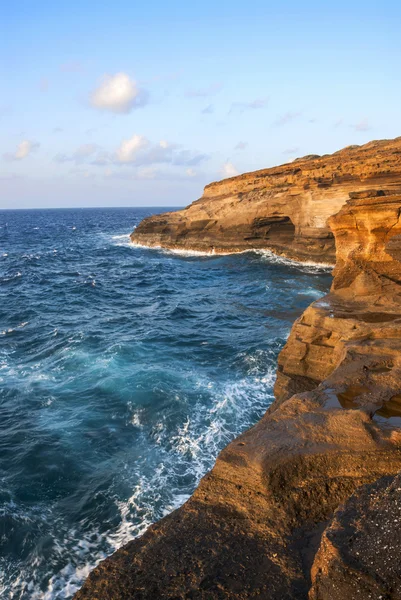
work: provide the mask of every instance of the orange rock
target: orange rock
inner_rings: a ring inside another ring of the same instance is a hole
[[[333,235],[327,223],[328,218],[339,211],[349,197],[349,193],[364,190],[401,189],[401,138],[368,143],[364,146],[352,146],[333,154],[320,157],[312,155],[281,166],[245,174],[205,186],[203,197],[183,210],[152,216],[144,220],[131,235],[132,242],[144,245],[215,252],[235,252],[253,248],[268,249],[295,259],[334,263],[335,252]]]
[[[99,565],[76,595],[76,600],[144,600],[182,598],[209,600],[233,599],[302,600],[349,600],[360,598],[401,597],[401,547],[392,541],[392,526],[400,540],[400,477],[363,488],[384,476],[394,476],[401,470],[401,251],[401,197],[394,186],[399,178],[401,138],[391,142],[373,142],[361,148],[349,148],[330,157],[296,162],[301,171],[321,172],[320,188],[311,183],[315,199],[298,201],[299,213],[291,212],[299,234],[306,239],[320,202],[321,231],[335,206],[342,209],[328,221],[336,240],[337,260],[331,293],[311,305],[295,323],[280,357],[275,393],[276,400],[260,421],[221,452],[212,471],[204,477],[194,494],[184,505]],[[282,220],[286,197],[291,208],[291,191],[299,190],[300,172],[290,174],[288,165],[281,168],[243,176],[207,187],[203,201],[183,211],[146,220],[132,238],[152,243],[170,238],[177,243],[178,223],[186,222],[188,229],[179,244],[209,240],[218,223],[237,223],[237,233],[242,242],[246,214],[250,225],[257,219],[272,218],[272,206]],[[252,208],[230,215],[228,197],[238,207],[241,193]],[[328,174],[335,164],[347,177],[330,185]],[[331,200],[317,200],[317,190],[332,191]],[[269,196],[273,181],[281,200],[274,204]],[[210,226],[191,216],[201,216],[208,205]],[[286,181],[286,191],[278,192],[279,177]],[[384,533],[376,528],[382,521],[388,527]],[[352,191],[350,201],[344,205],[346,192]],[[398,522],[392,525],[392,510]],[[226,237],[220,248],[231,238]]]

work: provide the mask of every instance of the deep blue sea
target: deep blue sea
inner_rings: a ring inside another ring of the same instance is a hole
[[[70,598],[96,562],[145,530],[147,526],[184,502],[213,462],[222,447],[259,419],[271,402],[277,358],[294,320],[310,302],[327,292],[331,278],[328,270],[295,264],[260,251],[224,256],[189,255],[131,246],[128,235],[143,217],[162,209],[108,209],[0,211],[0,597],[26,600]]]

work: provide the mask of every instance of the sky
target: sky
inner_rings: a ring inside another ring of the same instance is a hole
[[[330,153],[348,145],[401,136],[401,3],[397,0],[337,0],[271,1],[203,0],[199,2],[172,0],[95,2],[91,0],[63,2],[24,1],[14,2],[3,2],[0,30],[0,208],[84,207],[97,206],[184,206],[201,196],[204,184],[237,174],[289,162],[302,155]]]

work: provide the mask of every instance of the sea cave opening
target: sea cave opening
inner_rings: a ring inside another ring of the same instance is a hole
[[[289,216],[269,216],[267,217],[259,217],[254,220],[252,224],[252,237],[258,239],[263,240],[273,245],[281,245],[288,246],[292,244],[295,236],[295,227]]]

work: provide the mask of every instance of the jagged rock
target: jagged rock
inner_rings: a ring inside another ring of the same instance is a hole
[[[363,490],[347,501],[356,490],[385,476],[395,476],[401,469],[401,256],[399,249],[401,196],[389,193],[371,194],[372,184],[369,180],[368,193],[356,194],[329,222],[336,239],[338,259],[331,294],[311,305],[294,325],[286,345],[280,355],[274,403],[260,421],[221,452],[212,471],[203,478],[193,496],[184,505],[97,566],[76,596],[76,600],[231,599],[307,600],[337,600],[361,598],[399,598],[399,568],[390,569],[395,560],[400,562],[401,552],[394,544],[388,543],[392,501],[398,501],[386,482]],[[378,152],[376,142],[362,148],[337,154],[347,156],[349,152],[364,152],[368,158],[372,149]],[[382,514],[385,532],[372,531],[373,523]],[[375,539],[381,556],[373,559]],[[332,515],[344,501],[346,506]],[[360,562],[353,560],[362,551]]]
[[[368,189],[374,192],[378,190],[401,188],[401,138],[368,143],[364,146],[351,146],[333,154],[324,156],[311,155],[281,166],[245,174],[206,186],[202,198],[180,211],[151,216],[143,221],[131,235],[132,242],[151,246],[219,252],[232,252],[255,248],[268,249],[295,259],[334,263],[335,254],[334,239],[327,222],[328,218],[339,211],[349,197],[349,193]]]

